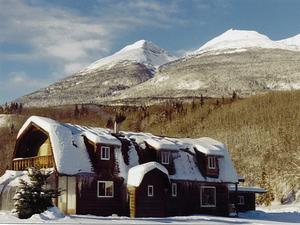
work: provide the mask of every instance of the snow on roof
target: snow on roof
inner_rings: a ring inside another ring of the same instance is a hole
[[[168,176],[169,178],[169,176],[168,172],[166,168],[160,164],[156,162],[149,162],[144,164],[138,165],[129,169],[128,174],[127,186],[128,185],[138,187],[141,183],[143,179],[146,174],[154,169],[158,169]]]
[[[96,129],[79,126],[75,125],[65,124],[61,124],[51,119],[37,116],[31,116],[25,123],[20,130],[18,134],[18,138],[23,134],[26,129],[32,124],[34,124],[42,129],[48,133],[50,139],[54,157],[56,163],[57,171],[62,174],[73,175],[79,173],[88,173],[92,172],[92,166],[84,142],[83,136],[85,136],[93,142],[98,143],[113,144],[120,145],[120,142],[103,129]]]
[[[238,191],[243,192],[250,192],[261,193],[265,193],[268,192],[264,189],[259,187],[255,187],[239,186],[238,184]],[[229,191],[235,191],[235,185],[229,185],[229,188],[228,186]]]
[[[227,150],[226,146],[222,143],[218,141],[208,137],[204,137],[202,138],[194,139],[188,138],[184,138],[180,140],[184,143],[185,143],[191,147],[195,147],[193,148],[207,155],[224,156],[224,154]]]
[[[173,142],[165,138],[156,137],[152,137],[145,140],[145,142],[151,146],[158,150],[179,150],[178,146]]]
[[[27,175],[27,171],[18,171],[6,170],[4,174],[0,177],[0,193],[2,193],[3,192],[5,188],[13,186],[19,186],[20,178],[24,179],[24,180],[28,181],[29,179]]]
[[[213,139],[205,137],[196,139],[186,138],[178,138],[160,137],[147,133],[125,132],[119,132],[132,142],[128,153],[129,157],[129,165],[126,165],[120,150],[121,142],[115,137],[111,135],[109,129],[88,127],[69,124],[61,124],[53,120],[46,118],[33,116],[28,119],[19,132],[18,138],[32,122],[47,132],[49,135],[58,172],[64,174],[72,175],[82,172],[92,172],[92,167],[84,141],[83,136],[95,143],[103,143],[116,146],[116,159],[121,167],[119,175],[124,178],[126,183],[128,171],[134,172],[135,171],[148,169],[151,167],[136,167],[139,162],[139,158],[133,142],[134,140],[142,149],[146,149],[145,142],[158,150],[163,149],[170,150],[174,160],[174,164],[176,173],[170,176],[171,179],[198,181],[219,182],[238,183],[238,177],[226,146],[222,143]],[[214,155],[218,156],[219,168],[219,178],[204,177],[201,173],[194,156],[196,150],[208,155]],[[158,164],[159,168],[166,168]],[[131,169],[132,167],[141,169]]]
[[[70,124],[64,124],[64,126],[69,127],[67,128],[71,129],[73,134],[80,133],[80,135],[85,136],[87,139],[96,144],[103,144],[112,145],[121,146],[121,142],[115,137],[110,134],[111,131],[108,129],[101,128],[97,128],[82,126]]]
[[[178,152],[179,156],[179,157],[174,158],[174,164],[176,172],[174,175],[170,175],[170,179],[179,180],[201,181],[205,181],[205,179],[202,175],[200,171],[197,166],[193,156],[191,154],[182,151]]]
[[[222,182],[237,183],[238,181],[238,177],[235,169],[232,162],[228,151],[226,145],[218,141],[211,138],[205,137],[196,139],[186,138],[171,138],[167,137],[161,138],[148,133],[121,132],[129,138],[137,140],[136,142],[141,146],[146,142],[153,147],[157,149],[163,149],[178,150],[179,157],[174,157],[174,164],[176,172],[175,175],[170,175],[171,179],[198,181]],[[193,155],[195,153],[195,149],[207,155],[212,155],[219,156],[219,177],[217,178],[203,177],[199,170],[194,158]],[[186,150],[186,152],[181,150]]]

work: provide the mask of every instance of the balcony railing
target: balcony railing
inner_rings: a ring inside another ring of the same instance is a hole
[[[43,168],[50,168],[54,167],[53,157],[52,155],[48,155],[46,156],[40,156],[24,158],[19,158],[13,159],[13,170],[19,171],[21,170],[25,170],[30,167]]]

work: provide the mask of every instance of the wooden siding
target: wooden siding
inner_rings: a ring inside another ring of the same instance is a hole
[[[87,176],[77,176],[77,186],[76,191],[77,201],[76,206],[77,204],[77,214],[91,214],[101,216],[109,216],[113,214],[122,215],[128,215],[128,207],[126,198],[127,192],[126,188],[123,183],[123,178],[102,177],[96,176],[91,176],[85,175]],[[114,185],[113,191],[114,189],[113,197],[105,198],[97,197],[97,181],[113,181]]]
[[[168,189],[170,189],[170,184],[168,183],[168,179],[166,175],[159,170],[155,169],[146,174],[141,184],[136,191],[136,217],[148,217],[152,216],[157,217],[161,217],[166,216],[166,206],[167,202],[166,200]],[[154,195],[151,197],[148,196],[148,185],[153,185],[154,191]]]
[[[52,154],[47,156],[43,156],[31,157],[19,159],[13,159],[13,166],[12,164],[13,170],[21,171],[19,170],[25,170],[30,167],[43,168],[50,168],[54,167],[54,162]]]
[[[244,205],[238,204],[237,205],[237,209],[239,212],[243,212],[247,211],[254,210],[256,209],[255,194],[254,192],[239,192],[238,191],[237,196],[244,196]],[[231,203],[235,203],[236,199],[235,201],[236,196],[234,192],[230,192],[230,201]]]
[[[167,215],[170,216],[182,215],[182,216],[186,215],[199,214],[199,213],[203,214],[207,214],[222,215],[227,216],[228,214],[229,199],[229,195],[227,187],[223,184],[215,183],[206,183],[189,181],[185,181],[171,180],[171,183],[177,183],[177,196],[175,197],[172,196],[171,189],[169,191],[167,201]],[[201,186],[211,186],[216,188],[216,207],[201,207],[201,200],[200,196]]]

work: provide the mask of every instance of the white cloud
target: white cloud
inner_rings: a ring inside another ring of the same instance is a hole
[[[9,78],[4,82],[0,83],[0,89],[5,90],[12,89],[16,89],[21,87],[26,89],[31,88],[35,88],[43,86],[48,84],[48,81],[43,79],[39,79],[33,78],[27,75],[26,73],[22,72],[13,72],[9,74]]]
[[[52,80],[46,79],[40,79],[31,77],[25,73],[23,72],[12,72],[7,79],[0,81],[0,90],[1,94],[0,99],[0,104],[3,103],[7,101],[11,101],[24,94],[32,92],[42,87],[44,87],[48,85],[52,82]]]
[[[32,60],[51,59],[51,63],[57,61],[63,60],[66,64],[73,63],[81,63],[98,59],[108,54],[115,39],[124,32],[129,32],[141,26],[157,26],[159,27],[168,26],[172,23],[178,25],[179,19],[170,18],[169,16],[177,12],[177,6],[176,1],[167,4],[159,1],[134,0],[124,1],[112,1],[111,4],[102,4],[101,1],[95,6],[94,15],[82,15],[66,8],[59,8],[50,4],[43,6],[33,1],[30,2],[18,0],[0,1],[0,31],[1,29],[0,43],[20,43],[30,47],[31,51],[23,53],[6,54],[0,53],[0,59]]]
[[[185,21],[176,16],[179,12],[178,1],[174,0],[167,1],[127,0],[122,1],[108,0],[102,0],[97,3],[92,2],[93,6],[90,13],[83,13],[78,9],[56,5],[50,1],[22,0],[9,0],[11,1],[0,0],[0,45],[16,46],[13,51],[6,52],[1,50],[0,55],[1,62],[9,61],[12,65],[20,63],[27,63],[31,65],[28,70],[24,69],[24,72],[13,73],[9,74],[10,78],[3,81],[4,78],[0,78],[0,91],[6,90],[5,95],[9,88],[18,89],[15,93],[21,95],[44,86],[57,79],[73,73],[81,69],[94,61],[111,53],[112,46],[121,35],[125,35],[142,27],[147,27],[166,28],[184,23]],[[38,79],[31,76],[32,65],[46,64],[51,69],[45,70],[45,74]],[[25,50],[21,51],[17,46],[25,46]],[[12,67],[10,71],[14,70]]]
[[[64,69],[65,74],[69,74],[69,75],[79,71],[84,68],[84,66],[88,65],[87,64],[79,63],[72,63],[68,64],[65,64]]]

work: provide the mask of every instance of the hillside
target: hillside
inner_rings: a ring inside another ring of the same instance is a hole
[[[292,190],[299,190],[300,179],[299,174],[300,156],[300,134],[299,130],[300,124],[300,91],[290,91],[288,92],[273,92],[268,94],[255,96],[245,99],[224,99],[196,98],[189,103],[169,102],[164,104],[141,107],[115,107],[91,105],[85,105],[83,111],[79,105],[79,112],[74,116],[74,106],[68,106],[52,108],[38,108],[24,109],[21,115],[15,117],[15,130],[11,131],[10,128],[0,128],[0,150],[3,157],[0,160],[2,173],[9,163],[12,153],[17,130],[25,119],[30,115],[39,115],[51,117],[60,121],[100,127],[111,126],[111,121],[117,113],[125,115],[126,119],[121,125],[121,130],[143,131],[165,136],[188,137],[197,137],[208,136],[219,140],[227,144],[229,148],[239,174],[244,175],[248,185],[260,185],[263,172],[267,174],[267,182],[272,191],[276,194],[277,199],[280,200]],[[291,192],[294,197],[296,192]]]
[[[300,53],[292,51],[276,49],[259,49],[258,48],[240,52],[211,54],[213,53],[204,53],[200,55],[195,55],[169,63],[160,67],[155,76],[151,79],[132,87],[109,99],[107,102],[114,101],[119,103],[131,101],[135,98],[137,102],[144,101],[143,99],[149,99],[148,102],[158,97],[165,98],[195,96],[199,96],[202,94],[206,96],[215,97],[230,96],[234,90],[240,95],[245,96],[249,96],[261,93],[266,93],[275,90],[283,90],[298,89],[300,86]]]

